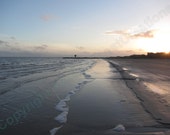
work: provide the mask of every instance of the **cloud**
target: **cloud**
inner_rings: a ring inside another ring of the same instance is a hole
[[[7,41],[0,40],[0,45],[6,45],[4,46],[8,45],[8,42]]]
[[[156,31],[157,30],[150,30],[143,32],[141,32],[134,34],[131,33],[126,30],[121,30],[117,31],[109,31],[105,32],[105,35],[112,35],[125,36],[129,38],[153,38]]]
[[[105,32],[105,35],[128,35],[127,31],[119,30],[117,31],[109,31]]]
[[[0,49],[2,50],[15,51],[20,51],[21,49],[15,45],[16,43],[6,41],[0,40]]]
[[[153,38],[154,36],[155,30],[148,30],[150,31],[143,32],[136,34],[132,35],[132,37],[138,38],[142,37],[143,38]]]
[[[9,42],[1,40],[0,39],[0,44],[1,46],[10,47],[9,44]]]
[[[44,50],[49,46],[45,44],[44,44],[40,46],[36,46],[35,49],[38,50]]]

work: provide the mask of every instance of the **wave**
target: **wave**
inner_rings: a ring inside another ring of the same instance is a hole
[[[87,66],[90,65],[90,61],[86,60],[70,60],[58,58],[3,58],[3,61],[1,57],[0,66],[0,88],[1,86],[0,95],[1,95],[7,92],[15,89],[27,83],[28,83],[42,79],[48,78],[51,77],[56,77],[56,81],[57,80],[64,76],[76,73],[81,72],[82,68],[84,70],[88,70],[86,69],[90,67]]]

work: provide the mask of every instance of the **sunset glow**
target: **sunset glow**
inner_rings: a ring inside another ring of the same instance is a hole
[[[60,56],[71,56],[76,53],[80,56],[121,56],[141,53],[154,52],[170,52],[170,37],[169,39],[170,32],[170,5],[169,0],[164,0],[136,1],[132,0],[120,1],[114,1],[96,0],[92,1],[88,0],[80,0],[82,1],[75,0],[71,1],[67,0],[37,0],[35,1],[31,0],[27,1],[19,0],[12,1],[8,0],[2,0],[0,3],[0,19],[1,17],[0,26],[0,56]]]
[[[147,52],[166,52],[166,53],[170,52],[170,42],[169,33],[168,33],[161,31],[157,31],[157,34],[156,32],[153,38],[146,38],[148,39],[144,38],[138,39],[137,42],[138,47],[141,48]]]

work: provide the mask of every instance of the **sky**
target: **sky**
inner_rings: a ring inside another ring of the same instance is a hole
[[[170,52],[170,1],[168,0],[0,0],[0,57],[6,56],[11,57],[51,57],[73,56],[75,53],[79,56],[122,56],[136,54],[145,54],[148,52]]]

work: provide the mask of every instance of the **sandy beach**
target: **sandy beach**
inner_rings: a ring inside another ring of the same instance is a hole
[[[170,67],[169,69],[170,64],[170,60],[168,59],[120,59],[116,60],[115,58],[114,62],[113,67],[114,66],[119,70],[120,70],[122,76],[126,78],[127,77],[133,77],[137,79],[137,82],[136,82],[132,80],[126,80],[126,83],[128,87],[133,90],[141,101],[142,99],[142,103],[145,107],[149,113],[151,113],[155,119],[161,123],[167,125],[169,125],[170,121],[170,114],[169,116],[170,108],[170,93],[169,86],[170,88],[169,79]]]
[[[163,100],[162,95],[156,94],[143,84],[145,82],[150,83],[138,74],[139,69],[136,66],[132,71],[132,63],[128,64],[128,61],[114,60],[86,60],[80,65],[76,64],[70,68],[68,66],[66,71],[62,72],[63,68],[58,74],[54,75],[55,71],[50,74],[54,74],[51,77],[49,72],[47,77],[44,76],[48,74],[43,73],[44,77],[41,79],[32,81],[24,84],[11,91],[1,95],[0,99],[2,108],[1,109],[1,134],[5,135],[18,134],[31,135],[29,134],[40,135],[119,135],[156,135],[169,134],[169,106],[168,102],[159,102]]]
[[[170,0],[0,0],[0,107],[0,135],[170,135]]]
[[[110,67],[109,63],[105,61],[99,60],[95,66],[87,72],[92,78],[96,78],[90,83],[82,88],[81,92],[72,99],[69,104],[70,105],[70,109],[68,117],[68,121],[61,130],[59,130],[58,134],[66,135],[67,134],[89,134],[91,131],[91,134],[105,134],[118,125],[123,124],[126,128],[131,130],[136,128],[157,126],[158,124],[149,114],[145,112],[141,105],[139,100],[135,96],[130,89],[127,88],[122,78],[117,70]],[[114,132],[114,130],[111,131]]]

